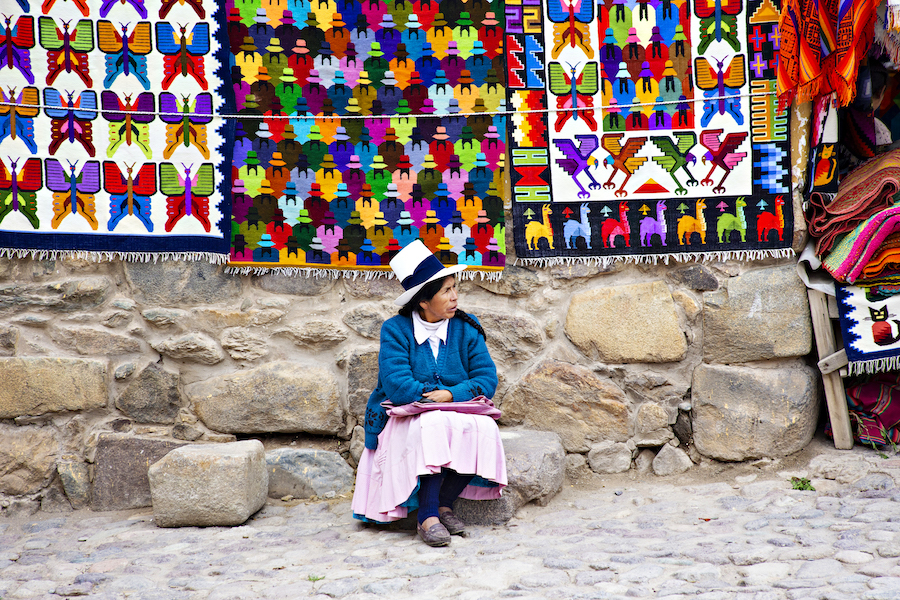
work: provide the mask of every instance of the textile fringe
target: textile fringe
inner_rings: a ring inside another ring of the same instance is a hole
[[[227,264],[229,255],[209,252],[134,252],[112,251],[60,250],[9,248],[0,248],[0,258],[22,259],[27,258],[39,260],[75,259],[86,260],[93,262],[104,262],[118,260],[132,262],[156,263],[156,262],[181,260],[194,262],[205,261],[214,264]]]
[[[225,274],[258,276],[272,274],[294,277],[337,279],[343,277],[355,280],[359,278],[367,281],[380,278],[395,278],[393,272],[388,270],[323,269],[315,268],[285,267],[252,267],[248,266],[238,267],[229,266],[224,269]],[[473,280],[480,277],[481,280],[498,281],[502,278],[502,271],[480,271],[467,269],[456,274],[460,280]]]
[[[548,267],[563,265],[585,264],[603,267],[609,266],[619,259],[628,264],[669,264],[670,259],[676,262],[741,260],[752,261],[770,258],[792,258],[796,256],[795,252],[790,248],[777,249],[743,250],[704,252],[690,252],[674,254],[632,255],[606,256],[560,257],[530,258],[517,258],[513,264],[517,265],[520,263],[527,266]]]
[[[891,61],[895,64],[900,63],[900,5],[892,8],[888,8],[883,20],[881,15],[878,14],[875,29],[875,41],[882,46],[887,53]]]
[[[850,375],[856,375],[880,373],[900,370],[900,356],[893,356],[884,358],[862,361],[848,362],[848,370]]]
[[[894,31],[900,31],[900,3],[896,0],[888,0],[886,11],[886,19],[888,28]]]

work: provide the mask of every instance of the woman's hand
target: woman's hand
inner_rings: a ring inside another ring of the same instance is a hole
[[[425,401],[432,402],[452,402],[453,398],[452,393],[448,390],[439,389],[429,392],[423,393],[423,397]]]

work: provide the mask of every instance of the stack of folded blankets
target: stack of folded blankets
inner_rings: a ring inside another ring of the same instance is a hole
[[[809,231],[816,239],[816,249],[824,268],[835,278],[842,337],[851,375],[866,375],[849,384],[846,393],[854,436],[861,443],[879,445],[900,442],[900,281],[900,150],[885,153],[857,168],[841,181],[836,195],[812,194],[810,198]]]
[[[900,285],[900,192],[900,149],[883,154],[859,167],[843,180],[836,195],[813,193],[810,198],[809,232],[816,239],[816,253],[822,258],[823,266],[838,282],[865,286]]]

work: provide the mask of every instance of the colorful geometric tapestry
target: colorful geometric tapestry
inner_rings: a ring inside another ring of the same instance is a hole
[[[213,120],[213,113],[233,112],[222,93],[222,53],[216,40],[221,9],[212,0],[6,0],[0,28],[0,253],[8,255],[43,255],[70,254],[137,259],[182,257],[224,262],[228,253],[227,218],[230,214],[227,173],[231,139],[225,120]]]
[[[836,287],[842,334],[851,374],[893,371],[900,370],[900,295],[883,295],[874,288],[838,285]]]
[[[789,256],[793,227],[790,188],[789,114],[776,112],[775,86],[779,9],[771,0],[604,0],[595,5],[585,0],[506,0],[509,104],[516,112],[510,119],[510,151],[515,249],[518,257],[542,262],[624,256],[637,261],[713,252],[717,257]]]
[[[233,156],[233,209],[231,266],[243,271],[286,268],[387,270],[391,256],[418,237],[447,264],[463,263],[498,272],[505,264],[503,185],[505,116],[494,114],[505,109],[503,38],[498,16],[503,14],[500,1],[422,0],[272,0],[228,1],[228,31],[233,62],[232,79],[239,114]]]

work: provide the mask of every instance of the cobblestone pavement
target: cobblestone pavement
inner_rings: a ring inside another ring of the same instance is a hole
[[[861,448],[841,453],[819,441],[803,461],[764,461],[736,466],[706,463],[684,476],[664,479],[648,475],[598,478],[566,487],[547,507],[527,506],[505,527],[471,527],[467,538],[455,537],[448,548],[431,549],[410,532],[365,526],[350,518],[349,499],[289,504],[274,499],[242,527],[157,529],[150,509],[112,513],[42,513],[20,520],[0,520],[0,598],[57,598],[64,596],[155,599],[334,598],[448,598],[474,600],[507,597],[559,599],[578,598],[686,598],[708,600],[854,599],[871,600],[900,599],[900,459]],[[791,477],[808,477],[816,491],[792,490]]]

